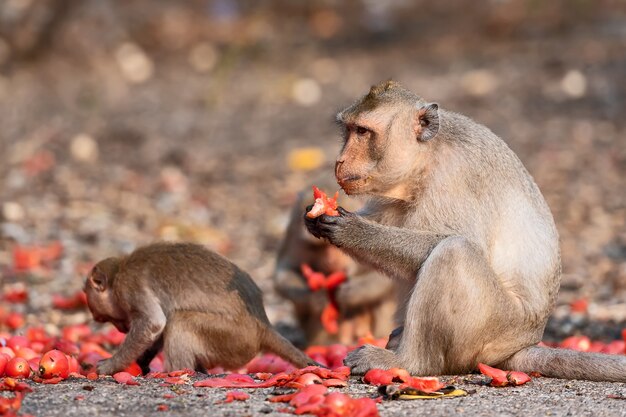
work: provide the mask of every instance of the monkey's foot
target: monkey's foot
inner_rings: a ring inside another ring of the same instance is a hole
[[[396,356],[392,351],[369,345],[363,345],[348,354],[343,364],[351,368],[351,374],[365,374],[368,370],[376,368],[379,369],[388,369],[396,367],[401,367]]]

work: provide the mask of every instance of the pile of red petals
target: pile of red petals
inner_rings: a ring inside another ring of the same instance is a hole
[[[511,385],[515,386],[524,384],[532,380],[530,376],[523,372],[515,371],[506,371],[491,367],[485,364],[479,363],[478,367],[481,373],[491,378],[490,385],[494,387],[502,387]]]
[[[366,383],[373,385],[388,385],[394,383],[401,383],[400,388],[413,388],[423,392],[435,392],[446,386],[437,378],[433,377],[412,377],[405,369],[397,368],[392,368],[388,370],[378,369],[371,369],[364,375],[363,380]]]
[[[14,287],[12,288],[8,288],[3,292],[2,299],[10,303],[25,303],[28,299],[28,294],[27,290],[23,287]]]
[[[343,362],[350,349],[348,346],[340,344],[331,344],[333,345],[321,346],[310,346],[304,351],[307,355],[318,363],[331,369],[336,369],[344,366]]]
[[[24,335],[12,335],[0,332],[0,377],[4,375],[17,378],[30,378],[35,382],[48,384],[57,383],[70,377],[82,378],[93,372],[98,361],[110,357],[109,350],[123,341],[124,335],[113,329],[103,333],[93,333],[88,325],[74,325],[64,327],[61,332],[61,337],[53,337],[47,334],[42,328],[36,327],[27,328]],[[126,371],[135,376],[140,374],[141,370],[137,364],[132,364]]]
[[[326,276],[323,273],[314,271],[308,264],[301,264],[301,270],[302,274],[306,279],[309,287],[313,292],[324,288],[327,292],[329,301],[322,312],[321,321],[326,331],[330,334],[336,334],[339,329],[338,321],[339,319],[339,310],[335,295],[338,287],[346,280],[346,276],[344,272],[334,272]]]
[[[148,373],[145,377],[148,379],[162,379],[163,381],[162,386],[182,385],[190,382],[190,377],[192,377],[196,372],[190,369],[183,369],[181,370],[167,372],[157,371]]]
[[[626,328],[622,332],[623,340],[615,340],[608,343],[603,343],[599,341],[592,341],[588,336],[571,336],[558,343],[540,343],[540,345],[545,346],[562,348],[575,350],[585,352],[594,352],[610,354],[626,354]]]
[[[229,391],[226,393],[226,397],[224,400],[216,402],[216,404],[225,403],[230,403],[234,401],[245,401],[249,399],[250,395],[242,391],[235,390],[233,391]]]
[[[375,417],[379,415],[375,400],[368,398],[353,398],[345,394],[338,392],[329,393],[327,386],[316,384],[311,384],[294,393],[276,396],[269,399],[270,402],[286,402],[294,408],[293,412],[298,415],[303,414],[311,414],[322,417]]]
[[[13,416],[17,416],[17,413],[21,407],[22,400],[24,396],[23,392],[15,392],[14,397],[0,397],[0,416],[10,417]]]
[[[68,297],[63,296],[59,294],[52,294],[52,304],[55,308],[63,310],[70,310],[82,308],[87,305],[87,301],[85,292],[81,290],[76,292],[72,295]]]
[[[13,264],[16,271],[28,271],[39,268],[44,265],[49,263],[61,257],[63,251],[63,247],[61,243],[56,241],[44,246],[15,246],[13,249]]]
[[[346,386],[350,371],[348,367],[343,367],[332,370],[314,366],[310,366],[301,369],[297,369],[291,372],[281,372],[276,374],[258,373],[255,375],[259,381],[257,381],[251,376],[247,374],[229,374],[224,377],[216,378],[209,378],[195,382],[192,386],[199,387],[240,388],[265,388],[279,386],[283,386],[297,388],[301,388],[308,385],[316,384],[335,387],[340,386]]]
[[[13,397],[0,396],[0,416],[16,416],[21,406],[25,393],[32,392],[32,388],[27,384],[10,377],[0,379],[0,391],[9,391],[14,392]]]
[[[296,369],[293,365],[276,355],[272,354],[264,354],[253,359],[245,366],[246,373],[260,373],[258,372],[271,373],[290,372]]]

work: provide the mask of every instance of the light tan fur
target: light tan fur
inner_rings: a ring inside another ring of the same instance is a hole
[[[626,357],[576,352],[537,347],[556,299],[561,276],[561,265],[557,231],[550,211],[534,181],[515,154],[490,130],[466,117],[440,108],[392,81],[372,87],[368,94],[338,115],[338,122],[344,128],[345,144],[337,160],[335,172],[338,182],[348,194],[366,195],[371,198],[359,215],[340,208],[340,216],[305,219],[306,226],[315,236],[324,238],[359,261],[373,266],[392,278],[402,287],[397,317],[402,326],[393,333],[387,349],[365,346],[350,353],[345,361],[356,374],[375,368],[404,367],[414,374],[425,375],[464,373],[475,370],[479,362],[514,370],[537,371],[545,376],[626,382]]]

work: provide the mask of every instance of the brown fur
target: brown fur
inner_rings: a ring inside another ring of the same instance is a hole
[[[110,374],[124,369],[137,359],[144,372],[148,371],[148,364],[160,349],[164,349],[166,370],[223,367],[230,369],[241,367],[262,350],[273,352],[299,367],[314,363],[272,329],[264,310],[261,291],[247,273],[225,258],[199,245],[187,243],[156,243],[137,249],[128,256],[105,259],[96,265],[86,280],[85,287],[89,307],[96,321],[113,323],[120,331],[128,333],[124,342],[112,357],[101,362],[98,367],[99,373]]]
[[[359,215],[340,208],[340,216],[305,219],[306,226],[315,236],[324,238],[359,261],[375,267],[394,279],[401,295],[397,318],[402,326],[393,333],[387,349],[365,346],[350,353],[345,362],[358,374],[372,368],[402,367],[419,375],[463,373],[474,370],[479,362],[515,370],[538,371],[545,376],[626,382],[626,357],[540,348],[535,346],[540,340],[557,295],[561,276],[561,266],[557,231],[550,211],[535,183],[515,154],[490,130],[466,117],[442,109],[394,83],[384,83],[339,114],[338,121],[344,128],[346,141],[337,161],[335,173],[339,183],[348,194],[367,195],[371,198]]]
[[[376,337],[385,337],[395,327],[391,316],[396,308],[393,285],[390,280],[371,268],[358,263],[326,241],[312,237],[306,230],[302,218],[302,213],[312,200],[311,186],[307,186],[299,195],[291,214],[290,221],[279,251],[273,279],[275,288],[279,294],[293,303],[298,321],[304,332],[308,344],[324,344],[333,343],[354,344],[358,338],[370,334]],[[341,314],[339,332],[336,336],[328,334],[321,325],[320,317],[327,300],[325,291],[312,292],[308,287],[305,278],[301,275],[300,266],[304,263],[308,264],[315,270],[326,274],[338,271],[345,271],[348,277],[347,282],[341,285],[336,294]],[[329,174],[316,180],[313,184],[331,194],[338,187]],[[350,198],[342,193],[339,198],[342,205],[351,209],[361,208],[362,203]]]

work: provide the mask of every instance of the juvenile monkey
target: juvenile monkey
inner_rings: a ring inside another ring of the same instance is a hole
[[[401,327],[394,331],[387,349],[365,346],[350,353],[345,362],[357,374],[372,368],[404,367],[414,374],[424,375],[464,373],[475,370],[479,362],[503,368],[528,372],[536,371],[548,377],[626,382],[626,356],[578,352],[537,346],[554,305],[560,283],[561,265],[557,231],[550,211],[537,186],[518,158],[501,139],[488,129],[466,117],[440,108],[393,82],[385,82],[371,88],[368,94],[338,114],[337,119],[344,132],[345,144],[336,162],[335,173],[338,183],[349,195],[367,195],[372,197],[359,215],[339,208],[340,215],[335,217],[324,215],[316,219],[305,218],[306,227],[315,236],[322,237],[359,261],[371,265],[394,279],[404,297],[398,311]]]
[[[308,344],[326,344],[334,342],[349,344],[356,342],[358,338],[370,334],[376,337],[386,337],[394,327],[392,316],[396,306],[392,281],[370,267],[358,263],[325,240],[316,238],[306,231],[301,215],[311,198],[311,186],[307,186],[300,192],[292,210],[288,227],[280,248],[273,277],[274,285],[278,293],[293,303],[298,321],[305,334]],[[338,335],[331,335],[326,332],[321,324],[320,317],[328,299],[325,291],[312,292],[309,288],[300,268],[303,263],[311,266],[313,270],[327,274],[343,270],[349,279],[338,288],[336,296],[341,315]],[[319,187],[330,192],[338,187],[332,175],[326,175],[313,182]],[[363,204],[343,194],[338,198],[344,206],[354,211]]]
[[[264,310],[261,291],[247,273],[225,258],[197,244],[185,243],[156,243],[138,249],[127,256],[106,259],[95,265],[86,280],[85,289],[89,308],[97,322],[109,322],[128,335],[113,357],[99,362],[98,373],[111,374],[124,369],[136,360],[144,373],[149,371],[149,363],[162,347],[165,357],[164,369],[168,371],[185,368],[194,369],[208,369],[218,366],[231,369],[243,366],[261,350],[275,353],[299,368],[315,363],[275,331],[271,326]]]

